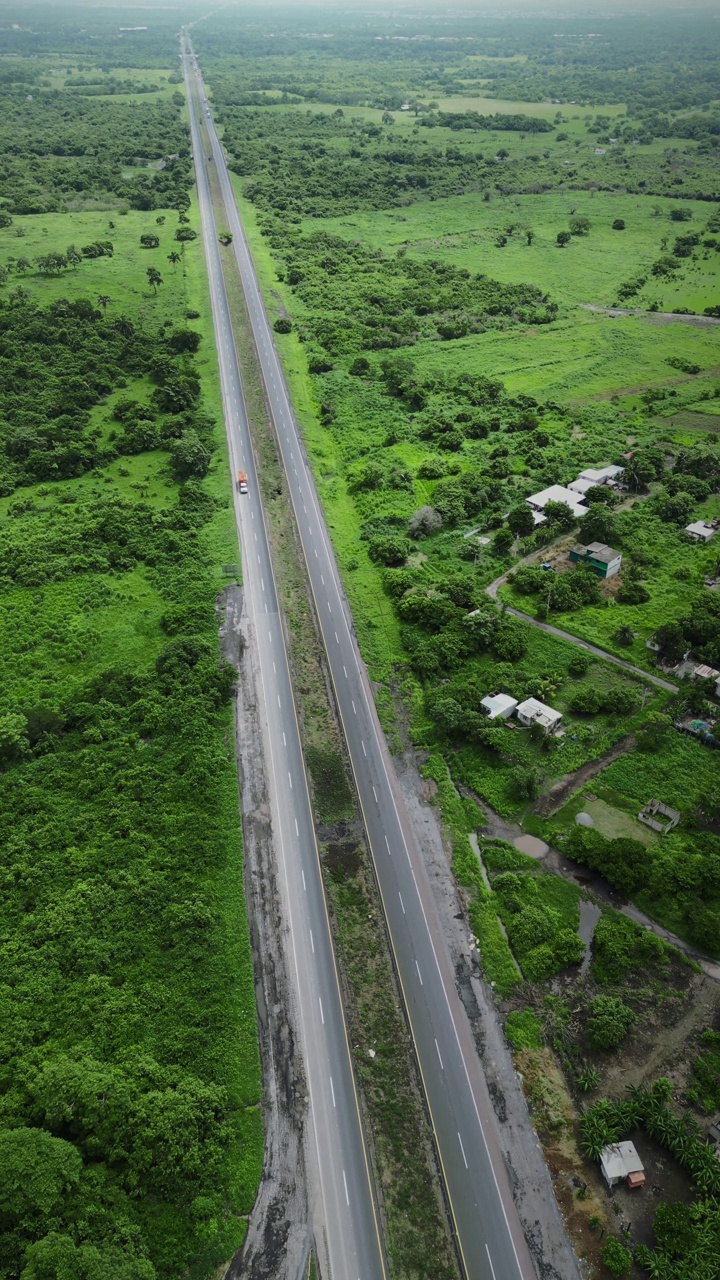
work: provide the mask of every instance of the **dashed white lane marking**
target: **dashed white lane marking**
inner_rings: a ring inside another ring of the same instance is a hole
[[[346,1201],[346,1202],[349,1207],[349,1199],[347,1183],[346,1178],[345,1171],[343,1168],[343,1179]]]
[[[286,737],[284,730],[283,732],[283,738],[284,746],[287,746]]]
[[[404,915],[405,913],[406,915],[404,905],[401,893],[399,891],[399,896],[401,907]]]
[[[365,741],[361,740],[361,744],[363,752],[363,753],[367,758],[367,753],[364,742]]]
[[[280,696],[281,695],[277,694],[277,698],[278,706],[279,708],[281,705],[281,701]]]
[[[377,804],[378,802],[378,797],[376,789],[374,785],[374,783],[372,787],[374,797],[376,802]]]
[[[493,1280],[496,1280],[496,1275],[489,1249],[489,1248],[486,1242],[485,1246],[492,1275]]]
[[[324,577],[321,572],[321,581],[323,586],[325,585],[324,578]]]
[[[420,969],[417,960],[415,960],[415,963],[418,975],[419,980],[421,985],[424,985],[423,982]]]
[[[385,841],[387,849],[388,852],[390,856],[392,856],[387,835],[385,835]]]
[[[444,1070],[444,1066],[442,1060],[438,1044],[437,1039],[435,1039],[435,1044],[440,1065],[442,1070]]]
[[[329,1077],[333,1105],[334,1109],[336,1107],[336,1103],[335,1099],[333,1082],[332,1077]]]
[[[332,613],[332,609],[329,600],[327,603],[328,610],[331,614]]]
[[[270,642],[271,644],[272,642],[272,635],[270,631],[268,629],[268,638]]]
[[[314,942],[313,937],[312,930],[309,930],[310,939],[311,943],[311,948],[313,955],[314,953]]]
[[[460,1133],[457,1134],[465,1166],[466,1169],[468,1169],[468,1163],[466,1157],[462,1140]]]
[[[318,997],[320,1010],[321,1021],[324,1026],[324,1015],[323,1010],[322,1001],[320,997]]]
[[[295,823],[296,834],[299,838],[299,828],[297,818],[294,819]]]
[[[263,593],[265,590],[264,579],[261,576],[261,582]]]
[[[293,787],[292,778],[289,770],[288,772],[288,776],[290,788],[292,791]]]
[[[343,671],[346,679],[348,678],[348,674],[345,666],[343,664]]]
[[[335,636],[336,642],[339,646],[339,640],[338,636],[337,631],[334,632]]]
[[[304,871],[301,867],[301,875],[303,883],[303,887],[306,892],[306,886],[304,874]]]
[[[317,557],[317,552],[316,548],[313,548],[316,559]]]
[[[276,665],[274,661],[273,662],[273,670],[276,675]]]
[[[355,708],[354,700],[351,699],[351,702],[353,709],[354,714],[357,715],[356,706]]]

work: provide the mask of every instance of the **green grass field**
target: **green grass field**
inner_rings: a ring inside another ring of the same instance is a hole
[[[610,306],[617,301],[617,290],[621,283],[649,273],[652,265],[668,249],[661,246],[664,239],[672,245],[676,235],[702,229],[713,207],[698,201],[685,202],[693,213],[691,226],[670,222],[673,200],[599,191],[570,191],[541,194],[501,196],[495,193],[489,202],[479,193],[414,204],[404,209],[363,212],[337,219],[306,219],[303,226],[308,233],[320,228],[383,248],[406,248],[410,254],[446,261],[509,283],[533,282],[569,308],[582,303]],[[683,307],[699,312],[716,301],[720,282],[720,253],[700,249],[697,262],[688,259],[672,282],[651,279],[636,299],[621,305],[634,306],[656,301],[662,311]],[[574,237],[566,249],[557,248],[556,237],[574,215],[588,217],[592,224],[588,235]],[[626,222],[625,231],[612,230],[612,223],[619,218]],[[529,247],[525,232],[530,228],[536,236]],[[496,243],[500,234],[508,236],[504,248]]]

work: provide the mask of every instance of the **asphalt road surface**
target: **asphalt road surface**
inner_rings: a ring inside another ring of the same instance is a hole
[[[265,713],[265,754],[271,775],[268,779],[275,836],[290,925],[290,949],[297,981],[297,995],[315,1149],[310,1151],[310,1201],[314,1203],[315,1236],[322,1272],[337,1280],[385,1280],[386,1271],[356,1094],[322,883],[297,720],[265,526],[215,228],[210,190],[192,96],[188,91],[194,155],[220,371],[225,422],[234,481],[235,509],[242,554],[244,587],[249,617],[254,628]],[[241,496],[236,483],[239,469],[247,472],[249,492]],[[190,65],[185,57],[186,84],[190,90]]]
[[[196,70],[198,90],[221,188],[270,408],[273,417],[328,658],[422,1076],[455,1227],[467,1275],[472,1280],[530,1280],[535,1272],[519,1221],[497,1139],[496,1122],[464,1009],[456,992],[453,968],[443,937],[427,873],[406,813],[375,707],[367,673],[356,644],[351,617],[299,431],[295,421],[240,219],[223,153],[208,108],[201,80]],[[214,291],[220,290],[220,268],[211,258],[210,267]],[[220,333],[221,363],[227,364],[230,342]],[[336,1279],[354,1274],[337,1270]]]

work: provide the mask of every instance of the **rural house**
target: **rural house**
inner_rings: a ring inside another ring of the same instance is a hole
[[[518,705],[518,700],[508,695],[501,693],[487,695],[481,701],[481,706],[490,720],[499,719],[506,719],[510,717]]]
[[[711,521],[697,521],[686,526],[685,531],[693,540],[700,542],[707,542],[716,533],[716,528]]]
[[[531,506],[535,515],[535,524],[543,523],[546,518],[543,513],[545,508],[549,502],[563,503],[569,507],[575,517],[579,518],[587,514],[587,508],[582,502],[580,495],[571,491],[571,489],[561,485],[556,484],[526,498],[526,502]]]
[[[631,1189],[638,1188],[644,1185],[645,1181],[644,1167],[633,1143],[629,1141],[623,1141],[606,1146],[600,1153],[600,1163],[603,1176],[609,1188],[625,1183]]]
[[[519,721],[527,727],[538,723],[546,733],[554,731],[562,719],[562,713],[546,705],[531,696],[516,707],[516,714]]]
[[[604,544],[598,542],[594,542],[586,546],[578,545],[571,549],[569,553],[569,559],[574,562],[588,565],[598,577],[607,578],[616,575],[622,564],[622,553]]]

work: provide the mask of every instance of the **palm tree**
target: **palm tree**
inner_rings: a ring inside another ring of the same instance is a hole
[[[154,295],[156,295],[158,286],[162,284],[163,281],[159,271],[154,267],[149,267],[146,272],[149,283],[153,288]]]
[[[173,250],[168,256],[168,260],[173,267],[173,271],[175,271],[177,265],[180,261],[180,255],[177,251]]]
[[[104,313],[111,301],[111,297],[104,295],[100,295],[97,300],[99,306],[101,306]]]
[[[135,331],[134,326],[130,320],[126,317],[117,317],[112,323],[112,327],[124,337],[128,338],[132,337]]]
[[[615,633],[615,640],[621,645],[627,647],[631,646],[634,642],[635,634],[631,626],[627,624],[622,624]]]

